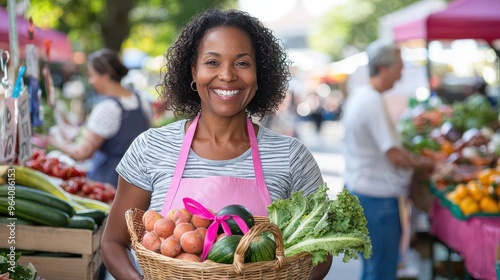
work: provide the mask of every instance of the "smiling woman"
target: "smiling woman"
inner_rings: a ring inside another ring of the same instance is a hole
[[[277,199],[290,197],[294,191],[301,191],[305,195],[316,192],[323,181],[318,165],[309,150],[298,139],[284,136],[253,123],[251,118],[261,118],[276,111],[284,100],[290,76],[290,63],[282,43],[257,19],[244,12],[236,10],[209,10],[195,17],[181,30],[177,39],[167,52],[166,58],[168,70],[159,88],[161,97],[177,116],[186,118],[163,127],[150,130],[138,136],[116,169],[120,176],[116,198],[111,210],[101,245],[105,263],[111,274],[120,279],[139,279],[140,275],[130,262],[127,254],[131,239],[125,221],[125,212],[132,208],[160,211],[165,217],[170,210],[184,207],[183,198],[189,197],[216,212],[228,205],[239,204],[249,209],[253,215],[267,216],[267,206]],[[313,270],[314,279],[323,279],[331,264],[331,258]]]

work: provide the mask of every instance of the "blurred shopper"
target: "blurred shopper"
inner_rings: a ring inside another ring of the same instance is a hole
[[[141,133],[149,128],[152,116],[151,106],[147,99],[134,90],[121,86],[121,80],[128,73],[128,69],[123,64],[115,51],[108,49],[102,49],[91,54],[88,58],[88,81],[94,88],[97,93],[106,98],[94,106],[85,126],[85,130],[81,138],[74,142],[63,137],[63,133],[53,129],[49,137],[51,144],[77,161],[92,158],[92,166],[88,176],[92,180],[109,183],[116,186],[118,181],[118,175],[115,169],[124,154],[134,139]]]
[[[346,187],[354,194],[358,196],[363,207],[368,223],[368,229],[372,240],[373,252],[370,259],[361,258],[363,262],[362,280],[387,280],[396,279],[400,240],[402,232],[398,207],[398,197],[408,196],[410,182],[415,168],[423,168],[429,175],[433,168],[433,162],[426,158],[411,155],[404,149],[394,126],[390,119],[382,94],[393,87],[396,81],[400,79],[403,66],[400,49],[393,45],[377,41],[371,44],[366,50],[369,60],[369,84],[360,86],[350,94],[345,105],[342,119],[345,130],[345,136],[344,140],[346,165],[345,177]]]

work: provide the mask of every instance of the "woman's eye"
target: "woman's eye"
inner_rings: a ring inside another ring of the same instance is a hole
[[[251,64],[245,61],[241,61],[236,63],[238,64],[236,65],[241,66],[248,66]]]
[[[206,61],[205,64],[208,65],[217,65],[219,64],[215,61],[211,60],[210,61]]]

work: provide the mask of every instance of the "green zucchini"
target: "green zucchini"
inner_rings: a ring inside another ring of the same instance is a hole
[[[80,216],[89,217],[93,219],[97,225],[101,225],[105,218],[107,214],[103,211],[95,209],[85,209],[83,210],[77,210],[75,214],[75,215]]]
[[[12,219],[15,217],[9,217],[5,215],[0,215],[0,224],[10,224],[14,221],[16,225],[35,225],[35,223],[28,220],[17,217],[18,218]]]
[[[58,227],[65,227],[70,221],[70,217],[67,213],[55,208],[51,207],[29,200],[18,198],[11,200],[7,197],[0,197],[0,213],[10,215],[9,213],[15,214],[15,217],[25,219],[36,223],[42,225]],[[9,206],[13,207],[13,209],[9,209]],[[14,200],[15,204],[11,205]]]
[[[37,252],[33,250],[28,250],[18,249],[16,248],[15,252],[21,254],[21,256],[33,255]],[[6,253],[6,254],[10,253],[10,248],[0,248],[0,253]]]
[[[58,209],[66,213],[70,216],[74,215],[75,211],[72,205],[69,203],[47,192],[32,188],[24,186],[19,185],[15,185],[15,188],[12,192],[12,186],[5,184],[0,186],[0,197],[4,197],[11,196],[16,199],[20,198],[36,202],[41,204],[47,206]],[[11,189],[9,194],[9,188]]]
[[[80,216],[76,215],[71,217],[71,219],[69,223],[66,227],[71,228],[85,229],[94,230],[97,228],[97,225],[93,218],[84,216]]]

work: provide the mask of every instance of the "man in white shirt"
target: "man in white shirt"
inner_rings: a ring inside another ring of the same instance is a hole
[[[362,280],[385,280],[396,279],[401,228],[398,206],[398,197],[407,195],[414,168],[424,168],[432,171],[433,162],[429,159],[412,155],[404,149],[383,100],[382,94],[393,87],[396,81],[400,79],[403,66],[400,49],[394,45],[378,41],[371,44],[366,50],[369,60],[369,84],[360,86],[350,94],[344,107],[343,122],[345,130],[344,144],[346,165],[345,180],[347,188],[360,199],[368,222],[368,228],[372,242],[373,252],[370,259],[363,259],[363,269]]]

